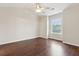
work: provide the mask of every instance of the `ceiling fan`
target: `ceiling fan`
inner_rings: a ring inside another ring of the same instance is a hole
[[[35,5],[35,12],[40,13],[41,12],[45,12],[45,10],[51,10],[49,9],[53,10],[55,8],[45,7],[41,5],[43,4],[37,3]]]

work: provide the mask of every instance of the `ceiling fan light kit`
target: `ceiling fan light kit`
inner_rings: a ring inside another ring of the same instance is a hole
[[[46,12],[54,10],[56,8],[48,7],[44,6],[43,4],[37,3],[35,5],[35,12],[38,13],[46,13]]]
[[[36,6],[36,12],[42,12],[44,8],[41,7],[39,3],[37,3]]]
[[[40,9],[36,9],[36,12],[42,12],[42,10]]]

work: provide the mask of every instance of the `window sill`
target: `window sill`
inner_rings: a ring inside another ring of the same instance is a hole
[[[56,33],[52,32],[52,34],[62,35],[62,33]]]

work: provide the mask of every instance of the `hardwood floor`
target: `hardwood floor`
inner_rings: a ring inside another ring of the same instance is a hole
[[[36,39],[28,40],[21,41],[7,44],[1,45],[0,46],[0,55],[3,56],[79,56],[79,47],[77,47],[65,44],[59,41],[53,40],[51,39],[37,38]]]

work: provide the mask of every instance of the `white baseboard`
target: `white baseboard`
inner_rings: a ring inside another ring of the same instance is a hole
[[[75,46],[79,47],[79,45],[77,44],[75,44],[68,42],[63,41],[63,43],[64,43]]]
[[[32,37],[27,39],[25,38],[21,39],[17,39],[13,41],[6,42],[2,43],[0,43],[0,45],[12,43],[21,41],[26,40],[30,40],[38,37]]]
[[[56,38],[50,37],[49,38],[61,41],[62,41],[64,40],[60,38]]]
[[[49,38],[45,35],[40,35],[39,37],[47,39]]]

